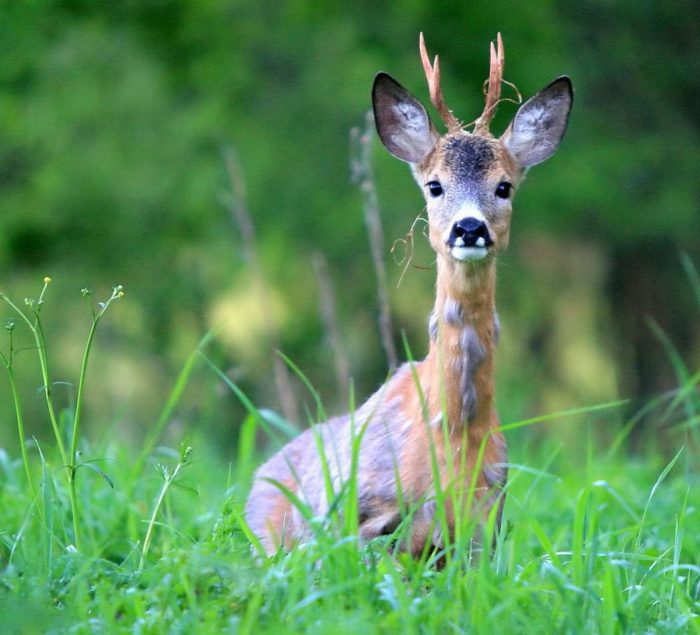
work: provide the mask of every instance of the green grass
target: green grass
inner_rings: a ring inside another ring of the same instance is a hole
[[[270,560],[257,558],[241,514],[252,472],[259,461],[251,456],[257,432],[264,429],[277,438],[286,438],[285,422],[251,404],[235,385],[228,383],[249,411],[239,427],[238,451],[227,464],[203,436],[191,435],[179,449],[158,446],[159,438],[172,416],[192,372],[211,373],[212,382],[222,380],[220,373],[202,354],[205,341],[187,361],[146,441],[139,449],[109,440],[111,433],[92,441],[80,435],[73,453],[71,440],[79,431],[79,405],[68,412],[54,412],[61,442],[40,445],[24,440],[16,457],[0,450],[0,622],[3,632],[270,633],[661,633],[700,632],[700,500],[694,435],[697,424],[699,375],[678,367],[682,387],[659,400],[646,416],[673,423],[672,450],[665,458],[652,442],[636,456],[625,451],[628,425],[615,436],[608,428],[616,417],[613,407],[595,407],[507,425],[511,457],[505,520],[492,557],[471,562],[465,544],[457,545],[443,570],[436,569],[430,556],[415,560],[394,551],[386,539],[363,545],[353,537],[354,524],[335,512],[352,509],[352,485],[327,519],[312,519],[317,530],[314,542]],[[576,426],[579,446],[561,446],[555,440],[557,426]],[[87,356],[77,382],[89,388]],[[48,361],[50,349],[42,340],[38,355]]]

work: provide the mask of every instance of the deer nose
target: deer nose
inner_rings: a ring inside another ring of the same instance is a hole
[[[490,236],[486,223],[482,220],[472,217],[467,217],[456,222],[452,227],[449,240],[449,247],[489,247],[494,244]]]

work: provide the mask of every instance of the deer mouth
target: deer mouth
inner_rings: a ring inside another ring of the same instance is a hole
[[[486,257],[489,253],[489,249],[486,245],[480,246],[451,246],[450,251],[451,255],[457,260],[465,262],[480,260]]]

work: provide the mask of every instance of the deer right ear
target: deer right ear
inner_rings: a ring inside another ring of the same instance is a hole
[[[383,144],[391,154],[402,160],[412,164],[420,164],[434,148],[439,136],[422,104],[388,74],[379,72],[375,78],[372,91],[372,98],[375,123],[378,134]]]
[[[548,159],[556,150],[566,130],[573,99],[573,89],[569,77],[563,76],[554,81],[520,107],[515,117],[501,139],[504,145],[523,168],[527,168]]]

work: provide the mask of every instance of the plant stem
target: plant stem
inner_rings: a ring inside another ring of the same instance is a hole
[[[51,396],[48,365],[46,354],[43,332],[39,318],[38,311],[35,312],[36,322],[34,325],[22,310],[17,307],[5,294],[0,294],[0,298],[6,301],[10,306],[28,326],[34,338],[36,344],[39,357],[42,379],[44,386],[44,393],[50,420],[56,441],[64,467],[69,468],[69,463],[68,458],[60,431]]]
[[[163,468],[165,479],[148,524],[139,564],[140,569],[144,569],[145,560],[150,547],[157,516],[162,506],[168,491],[180,472],[187,462],[192,451],[192,447],[187,447],[182,453],[180,460],[175,467],[171,475],[168,473],[166,468]]]
[[[92,325],[90,329],[81,364],[76,400],[76,405],[73,420],[73,426],[71,439],[69,480],[71,505],[76,549],[80,552],[79,525],[79,507],[77,503],[77,494],[76,481],[78,461],[78,444],[86,375],[88,361],[98,323],[107,306],[106,302],[102,309],[94,316]]]
[[[39,312],[50,280],[47,276],[38,301],[27,301],[34,314],[34,322],[4,294],[0,293],[0,299],[5,300],[28,326],[34,338],[39,358],[47,408],[52,427],[63,465],[67,472],[75,548],[80,552],[81,546],[78,498],[76,484],[76,477],[78,465],[78,443],[88,361],[98,323],[111,303],[124,295],[121,285],[114,287],[111,295],[100,307],[97,313],[93,312],[93,321],[88,336],[81,364],[75,410],[72,428],[70,450],[68,455],[61,432],[53,403],[45,338]],[[24,441],[24,430],[21,406],[17,392],[11,365],[12,349],[9,360],[2,357],[9,371],[18,424],[23,459],[34,497],[36,497],[36,488],[31,477],[28,455]]]
[[[77,497],[76,484],[75,480],[76,468],[71,466],[69,473],[69,496],[71,508],[72,521],[74,533],[74,544],[75,548],[79,553],[81,550],[80,528],[79,521],[79,509]]]
[[[32,476],[26,444],[24,426],[23,413],[16,384],[15,377],[10,358],[10,360],[5,360],[9,378],[16,416],[18,431],[20,447],[24,467],[32,494],[33,500],[37,501],[37,489]]]
[[[45,342],[43,331],[37,314],[37,327],[32,329],[37,346],[39,357],[43,383],[44,383],[44,392],[48,413],[64,467],[70,469],[70,462],[69,457],[66,452],[64,441],[59,427],[58,418],[56,415],[51,393],[51,386]]]
[[[82,360],[77,391],[75,411],[73,421],[73,425],[70,451],[71,465],[74,469],[77,465],[78,443],[85,382],[88,361],[94,337],[99,320],[103,312],[101,311],[95,317],[89,333]],[[75,472],[73,468],[73,479]]]
[[[79,539],[79,508],[77,504],[77,496],[76,479],[78,464],[78,447],[82,409],[84,398],[84,390],[87,373],[88,362],[98,324],[110,304],[115,300],[123,296],[121,285],[113,288],[111,296],[100,307],[99,311],[93,314],[93,320],[86,343],[81,363],[71,437],[69,473],[70,498],[71,502],[76,549],[80,552]]]

